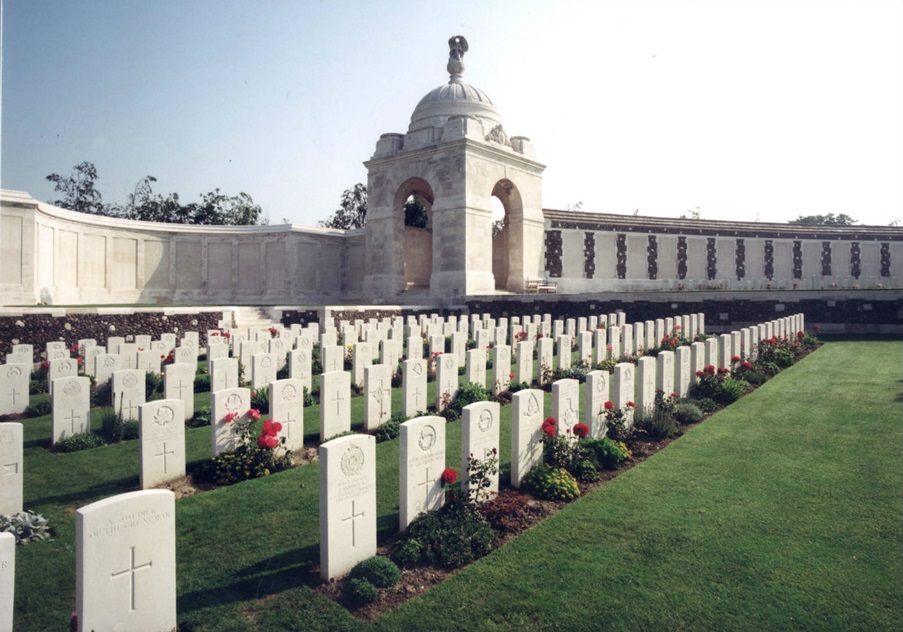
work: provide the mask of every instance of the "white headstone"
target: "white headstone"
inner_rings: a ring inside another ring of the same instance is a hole
[[[338,434],[349,431],[351,427],[350,412],[350,373],[343,371],[327,372],[321,375],[320,396],[320,441],[323,442]]]
[[[267,387],[269,383],[276,380],[277,368],[277,360],[271,353],[260,353],[252,356],[251,361],[252,370],[251,375],[252,388],[255,390],[259,388]]]
[[[289,377],[300,381],[303,387],[312,392],[312,352],[310,347],[303,346],[289,352]]]
[[[52,395],[52,384],[55,379],[66,377],[74,377],[78,375],[78,364],[76,358],[64,358],[64,359],[49,360],[49,368],[47,373],[48,391]]]
[[[56,444],[61,440],[90,430],[90,380],[86,377],[66,377],[56,380],[52,397],[52,443]]]
[[[13,414],[21,414],[29,406],[30,366],[18,364],[5,364],[0,366],[0,415]]]
[[[286,438],[285,447],[290,450],[298,450],[304,447],[304,427],[303,423],[304,409],[303,384],[301,380],[289,378],[271,382],[269,386],[269,415],[272,420],[279,423],[283,426],[277,435]]]
[[[250,392],[249,388],[239,387],[220,390],[211,393],[211,400],[212,416],[211,421],[212,455],[216,456],[222,453],[234,450],[236,446],[236,436],[233,430],[235,422],[247,415],[251,407]]]
[[[23,473],[24,463],[23,440],[23,427],[21,423],[13,422],[0,423],[0,515],[11,515],[23,511]]]
[[[610,358],[617,360],[622,357],[621,338],[621,328],[618,326],[609,326],[608,331],[609,340],[608,343],[609,347],[608,352]]]
[[[444,410],[454,399],[457,393],[459,385],[458,376],[458,365],[454,353],[446,353],[437,356],[436,387],[436,407],[438,411]]]
[[[94,356],[94,371],[95,383],[98,385],[107,384],[112,380],[113,373],[123,368],[122,360],[118,354],[102,353]]]
[[[566,435],[573,431],[573,426],[579,422],[579,382],[575,379],[559,379],[552,383],[551,414],[557,421],[559,434]]]
[[[139,408],[140,482],[141,489],[148,489],[184,477],[186,460],[185,445],[185,417],[183,402],[179,399],[164,399],[142,404]]]
[[[145,371],[136,369],[125,369],[114,372],[112,383],[112,394],[114,411],[122,417],[125,421],[138,419],[138,407],[146,402],[146,394]]]
[[[690,345],[690,378],[691,384],[695,384],[698,378],[697,379],[696,373],[703,370],[706,365],[706,345],[702,342],[695,342]]]
[[[517,382],[527,384],[528,386],[532,385],[533,379],[533,343],[526,341],[517,342],[517,374],[516,376]]]
[[[657,362],[655,357],[644,356],[639,359],[636,368],[635,397],[636,406],[638,410],[644,413],[650,413],[654,408],[655,393],[657,381]]]
[[[321,348],[321,363],[323,373],[336,372],[344,371],[344,347],[333,345],[327,346]]]
[[[136,630],[170,631],[176,629],[176,567],[175,494],[167,490],[145,490],[115,495],[76,510],[76,611],[80,630]]]
[[[214,360],[229,357],[229,346],[222,342],[215,342],[207,346],[207,353],[206,355],[208,363]]]
[[[586,395],[585,399],[584,422],[590,427],[590,436],[594,438],[602,438],[606,431],[606,418],[604,412],[605,401],[611,401],[610,388],[610,375],[606,370],[589,371],[586,376],[585,391]]]
[[[210,377],[211,392],[232,388],[236,388],[239,386],[238,373],[238,360],[235,358],[220,358],[209,362],[208,366]]]
[[[611,399],[615,408],[622,409],[627,408],[629,402],[634,402],[634,374],[636,367],[631,363],[620,363],[615,365],[611,383]]]
[[[428,407],[427,400],[427,364],[425,359],[409,359],[402,362],[402,387],[403,413],[405,417],[411,417],[420,412],[426,412]]]
[[[484,460],[493,456],[499,457],[500,423],[500,405],[496,402],[484,402],[474,403],[464,406],[462,410],[461,442],[461,483],[463,491],[467,494],[469,487],[469,479],[468,460],[471,455],[477,460]],[[496,494],[498,490],[498,472],[491,477],[491,484],[488,491],[490,495]]]
[[[423,340],[419,333],[416,335],[412,335],[407,338],[407,347],[406,345],[408,359],[419,359],[423,358]]]
[[[656,389],[662,391],[664,397],[668,399],[675,390],[674,386],[675,366],[675,355],[673,351],[660,351],[657,357],[657,370]]]
[[[366,367],[364,371],[364,394],[365,398],[364,415],[364,426],[366,430],[374,430],[391,418],[392,403],[391,372],[389,365],[379,364]]]
[[[320,575],[323,580],[328,580],[345,575],[359,562],[376,555],[376,491],[375,436],[355,434],[334,439],[319,446],[320,492],[319,516],[320,520]],[[350,376],[346,374],[348,385]]]
[[[494,375],[493,392],[494,396],[501,392],[508,390],[511,380],[511,350],[510,346],[498,343],[493,350],[493,369]]]
[[[161,363],[162,359],[159,351],[152,350],[146,350],[142,351],[138,351],[136,355],[137,359],[136,368],[151,372],[159,375],[161,372]]]
[[[13,632],[14,597],[15,579],[15,556],[16,538],[12,533],[0,532],[0,632]]]
[[[485,388],[486,384],[486,351],[483,349],[471,349],[467,351],[467,362],[465,376],[466,381],[472,383],[477,384]]]
[[[194,386],[195,370],[192,364],[175,364],[165,366],[164,373],[164,398],[169,399],[175,399],[182,402],[183,421],[190,419],[194,416]]]
[[[512,394],[511,431],[511,483],[513,487],[519,488],[523,478],[531,468],[542,461],[543,455],[543,436],[542,427],[544,407],[544,391],[537,389],[525,389]]]
[[[691,382],[691,346],[683,345],[677,347],[674,353],[674,378],[673,391],[677,393],[678,397],[683,398],[687,396]]]
[[[442,476],[445,466],[446,420],[439,416],[420,416],[402,423],[400,427],[400,458],[399,477],[400,481],[399,508],[399,529],[404,530],[419,514],[440,508],[444,501],[444,490]]]
[[[119,344],[118,353],[122,360],[122,365],[124,369],[137,369],[137,361],[138,345],[134,343],[124,343]]]
[[[554,368],[554,346],[551,338],[544,337],[537,340],[536,343],[539,377],[539,385],[545,384],[551,380],[551,376]]]
[[[120,345],[125,343],[124,337],[114,336],[107,338],[106,347],[108,353],[114,354],[118,354]]]
[[[198,351],[197,347],[185,346],[175,347],[174,360],[176,363],[191,364],[197,369],[198,357]]]

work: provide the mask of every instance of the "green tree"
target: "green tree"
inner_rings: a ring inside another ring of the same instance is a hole
[[[848,215],[841,213],[836,215],[832,212],[824,215],[817,215],[799,216],[795,219],[787,222],[791,224],[806,225],[848,226],[853,225],[858,222]]]
[[[420,228],[426,228],[428,223],[428,217],[425,205],[419,197],[413,195],[408,198],[404,205],[405,226]]]
[[[97,170],[93,163],[84,161],[74,167],[72,175],[66,178],[55,173],[49,175],[45,178],[54,184],[54,191],[63,196],[52,203],[57,206],[85,213],[103,215],[111,214],[111,209],[103,203],[101,193],[97,190],[95,185],[98,178]]]
[[[345,229],[361,228],[365,225],[368,203],[367,188],[363,183],[357,183],[352,188],[344,190],[340,203],[340,208],[336,210],[330,218],[319,222],[320,226],[328,228]]]

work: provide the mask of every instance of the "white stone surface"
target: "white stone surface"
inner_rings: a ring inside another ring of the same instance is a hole
[[[232,388],[237,388],[239,384],[238,376],[239,372],[238,358],[220,358],[209,362],[208,367],[210,376],[211,392]]]
[[[543,385],[551,381],[551,375],[554,368],[554,345],[551,338],[543,337],[536,341],[537,358],[539,377],[539,384]]]
[[[14,535],[3,531],[0,535],[0,632],[13,632],[14,614],[15,563],[15,550],[16,544]]]
[[[13,414],[20,414],[29,406],[30,367],[19,364],[5,364],[0,366],[0,415]]]
[[[182,410],[185,420],[191,419],[194,415],[194,389],[195,369],[194,365],[175,363],[164,367],[164,399],[176,399],[182,401]]]
[[[580,421],[579,412],[580,403],[579,398],[579,381],[568,378],[558,380],[552,383],[551,398],[551,416],[557,420],[559,434],[566,435],[571,433],[574,425]]]
[[[636,367],[631,363],[619,363],[615,365],[611,383],[611,400],[616,408],[623,409],[627,407],[628,403],[634,401],[634,383]]]
[[[146,402],[146,392],[145,371],[136,369],[124,369],[114,372],[112,383],[113,408],[116,413],[121,415],[123,420],[138,420],[138,406]]]
[[[124,369],[137,369],[137,362],[138,344],[125,342],[119,345],[118,349],[118,353],[122,359],[122,365]]]
[[[78,366],[76,358],[64,358],[64,359],[49,360],[49,368],[47,374],[48,392],[52,394],[52,384],[55,379],[66,377],[74,377],[78,375]]]
[[[310,347],[302,346],[289,352],[289,377],[300,381],[303,387],[308,389],[308,393],[312,391],[313,376],[312,371],[312,352]]]
[[[371,366],[373,357],[373,352],[371,344],[366,342],[359,342],[354,345],[352,356],[352,385],[364,387],[365,368]]]
[[[112,379],[113,373],[124,368],[121,357],[117,354],[107,353],[99,353],[94,358],[94,372],[95,382],[97,385],[108,384]]]
[[[471,349],[466,352],[467,361],[465,375],[465,381],[476,384],[486,387],[486,351],[483,349]]]
[[[657,364],[657,369],[656,388],[662,391],[665,398],[668,398],[675,390],[674,386],[675,366],[675,355],[673,351],[660,351],[656,358]]]
[[[351,390],[350,392],[351,378],[350,373],[343,371],[336,371],[322,374],[320,389],[320,441],[324,442],[338,434],[351,430],[350,405]]]
[[[528,341],[522,341],[517,343],[517,366],[516,379],[518,383],[524,383],[530,386],[533,382],[533,343]]]
[[[52,406],[52,443],[56,444],[61,440],[90,430],[90,380],[86,377],[65,377],[56,380],[51,398]],[[135,411],[137,417],[137,407]]]
[[[272,382],[276,380],[277,370],[277,361],[273,354],[267,353],[254,354],[251,358],[251,365],[252,389],[256,389],[266,387]]]
[[[511,466],[511,483],[513,487],[519,488],[522,480],[532,467],[541,462],[543,457],[543,441],[542,422],[544,418],[544,392],[539,389],[525,389],[512,394],[511,429],[511,447],[512,451]]]
[[[454,398],[457,393],[459,385],[458,376],[458,365],[454,353],[446,353],[439,355],[436,359],[436,409],[441,412]]]
[[[321,360],[323,373],[344,371],[344,347],[337,346],[326,346],[321,349]]]
[[[463,407],[462,411],[461,444],[461,482],[462,490],[467,494],[469,487],[468,457],[472,455],[474,459],[484,460],[494,455],[501,461],[501,457],[499,453],[500,427],[500,405],[496,402],[476,402]],[[498,493],[498,472],[492,478],[491,484],[488,491],[491,496]]]
[[[674,390],[680,398],[685,398],[688,394],[694,372],[691,368],[691,359],[692,351],[690,346],[684,345],[676,347],[674,358]]]
[[[269,385],[269,416],[272,420],[281,423],[282,427],[277,436],[286,438],[285,448],[295,451],[302,449],[304,445],[304,413],[303,382],[299,379],[290,378],[272,381]]]
[[[647,414],[652,412],[654,408],[655,393],[657,384],[657,363],[656,358],[646,356],[638,359],[636,367],[636,375],[634,399],[636,403],[637,410]]]
[[[379,364],[364,368],[364,395],[365,399],[364,414],[364,428],[369,431],[374,430],[389,420],[392,413],[391,371],[389,365]]]
[[[403,413],[405,417],[411,417],[418,413],[425,413],[428,407],[427,400],[427,361],[421,358],[405,360],[402,364],[402,391]]]
[[[23,508],[24,457],[23,446],[23,427],[21,423],[15,422],[0,423],[0,515],[9,515],[21,512]]]
[[[175,348],[174,355],[174,360],[176,363],[191,364],[197,369],[198,355],[198,351],[197,347],[185,346],[180,346]]]
[[[493,366],[494,378],[492,391],[494,395],[504,391],[508,390],[511,381],[510,377],[511,373],[511,350],[510,346],[503,344],[496,344],[493,350]]]
[[[212,344],[208,345],[206,355],[208,362],[218,359],[227,358],[229,357],[229,346],[222,342],[217,342]]]
[[[140,485],[142,489],[148,489],[184,477],[186,461],[185,444],[184,405],[181,399],[164,399],[142,404],[139,408],[139,421]]]
[[[320,528],[320,576],[324,581],[345,575],[359,562],[376,555],[376,469],[375,436],[358,434],[336,438],[319,446],[320,490],[319,510]]]
[[[117,495],[96,502],[76,510],[76,609],[80,631],[108,630],[169,632],[176,629],[176,566],[175,495],[169,490],[146,490]]]
[[[216,456],[222,453],[232,451],[236,446],[236,437],[233,431],[234,423],[245,416],[251,408],[250,389],[242,387],[219,390],[211,393],[212,427],[211,437],[212,443],[212,455]],[[233,414],[238,416],[229,422],[226,417]]]
[[[440,508],[444,502],[444,489],[441,476],[445,466],[446,434],[446,420],[439,416],[420,416],[402,423],[400,427],[399,486],[399,529],[403,531],[419,514]]]
[[[611,401],[610,388],[611,375],[605,370],[588,371],[585,386],[584,422],[590,427],[590,436],[594,438],[600,438],[604,436],[606,431],[606,422],[604,406],[606,401]]]

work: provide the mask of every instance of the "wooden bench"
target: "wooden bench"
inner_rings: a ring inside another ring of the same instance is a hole
[[[534,293],[538,294],[543,293],[557,293],[557,282],[551,281],[547,279],[537,279],[527,278],[525,288],[526,293]]]

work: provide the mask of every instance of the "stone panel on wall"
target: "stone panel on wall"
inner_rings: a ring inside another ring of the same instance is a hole
[[[112,284],[112,289],[135,289],[137,285],[137,251],[138,243],[136,239],[114,237],[112,241],[113,246]]]
[[[202,269],[201,245],[199,241],[180,241],[176,241],[176,289],[201,289]]]
[[[232,275],[233,247],[231,241],[217,241],[208,242],[207,253],[208,260],[207,271],[207,288],[213,290],[233,290]]]
[[[169,273],[170,263],[170,245],[168,241],[146,240],[144,243],[144,271],[145,287],[149,289],[169,289],[170,285]]]
[[[21,217],[4,215],[0,220],[0,270],[0,284],[19,284],[23,282],[22,271],[23,243],[23,221]]]
[[[266,275],[267,273],[266,286],[267,292],[271,292],[282,293],[286,288],[286,249],[283,241],[265,243],[265,247]]]
[[[78,236],[76,232],[62,230],[58,230],[56,235],[55,254],[55,266],[56,270],[53,281],[53,285],[59,288],[75,288],[79,286],[78,272],[79,268],[78,259]]]
[[[46,256],[39,257],[37,263],[37,284],[39,289],[50,288],[54,287],[56,253],[54,241],[56,232],[54,228],[46,225],[38,225],[37,228],[38,247],[40,251],[50,253]]]
[[[78,286],[82,288],[106,288],[106,239],[103,235],[87,234],[82,234],[79,239],[78,256]]]
[[[256,289],[261,284],[260,273],[260,244],[256,243],[240,243],[238,250],[238,288],[242,290]]]

